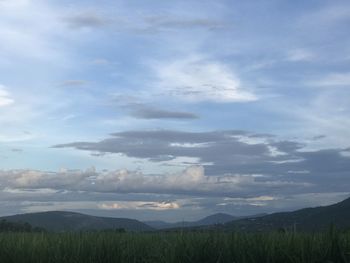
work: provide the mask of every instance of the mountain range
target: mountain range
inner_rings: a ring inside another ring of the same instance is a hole
[[[73,212],[57,211],[22,214],[12,216],[0,217],[0,221],[5,220],[9,222],[13,222],[28,223],[32,226],[46,229],[50,231],[73,231],[96,230],[124,229],[128,231],[150,231],[166,229],[177,229],[181,228],[194,229],[205,229],[231,231],[264,231],[279,230],[283,229],[288,230],[294,229],[302,231],[314,231],[323,230],[327,228],[332,224],[341,229],[350,229],[350,198],[332,205],[319,207],[301,209],[293,212],[282,212],[264,215],[263,214],[245,217],[236,217],[228,214],[220,213],[212,215],[196,221],[186,222],[169,223],[161,221],[153,221],[143,222],[133,219],[122,218],[100,217],[82,214]]]

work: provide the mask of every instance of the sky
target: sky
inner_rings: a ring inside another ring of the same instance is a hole
[[[293,210],[305,207],[332,204],[350,196],[350,3],[345,0],[317,0],[303,1],[272,0],[266,1],[210,0],[102,0],[98,1],[38,0],[0,0],[0,215],[55,210],[77,211],[95,215],[166,221],[193,220],[218,212],[241,215]]]

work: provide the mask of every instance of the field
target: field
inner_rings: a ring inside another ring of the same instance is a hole
[[[350,262],[350,233],[337,233],[331,230],[326,233],[311,234],[301,233],[267,233],[263,234],[233,233],[111,233],[0,233],[0,262],[24,262],[42,263],[58,262],[62,263],[79,262],[121,262],[125,263],[132,262],[148,262],[152,263],[161,262],[177,263],[186,262],[216,263],[223,262],[237,262],[241,263],[250,262],[279,262],[283,263],[292,262]]]

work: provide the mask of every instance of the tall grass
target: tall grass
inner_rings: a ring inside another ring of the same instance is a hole
[[[294,262],[350,262],[350,234],[340,233],[332,230],[327,233],[310,234],[302,233],[267,233],[263,234],[241,233],[141,233],[14,233],[6,233],[0,234],[0,262],[14,262],[19,263],[23,262],[44,263],[57,262],[61,263],[82,262],[87,263],[92,262],[96,263],[101,262],[148,262],[152,263],[163,262],[175,263],[188,262],[214,263],[224,262],[237,263],[256,262],[279,262],[283,263]]]

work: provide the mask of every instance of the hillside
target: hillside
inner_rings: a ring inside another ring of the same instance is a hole
[[[260,217],[254,217],[233,221],[225,224],[224,228],[232,230],[257,231],[265,231],[283,229],[291,229],[295,228],[298,230],[309,231],[326,229],[328,227],[332,224],[341,229],[350,228],[350,198],[332,205],[312,208],[307,208],[291,212],[276,213]]]
[[[11,216],[1,217],[0,220],[6,220],[10,222],[25,222],[29,224],[34,227],[40,227],[50,231],[69,231],[92,230],[120,229],[124,229],[130,231],[149,231],[153,229],[151,227],[139,221],[133,219],[100,217],[92,216],[73,212],[53,211],[48,212],[44,212],[24,214],[15,215]]]
[[[197,225],[211,225],[227,223],[228,222],[239,219],[241,217],[236,217],[228,214],[222,213],[218,213],[206,217],[196,222]]]
[[[187,221],[171,223],[166,222],[162,221],[146,221],[145,223],[150,226],[157,229],[179,228],[184,227],[190,227],[205,226],[219,224],[223,224],[239,218],[240,217],[235,217],[231,215],[222,213],[218,213],[203,218],[197,221]]]

